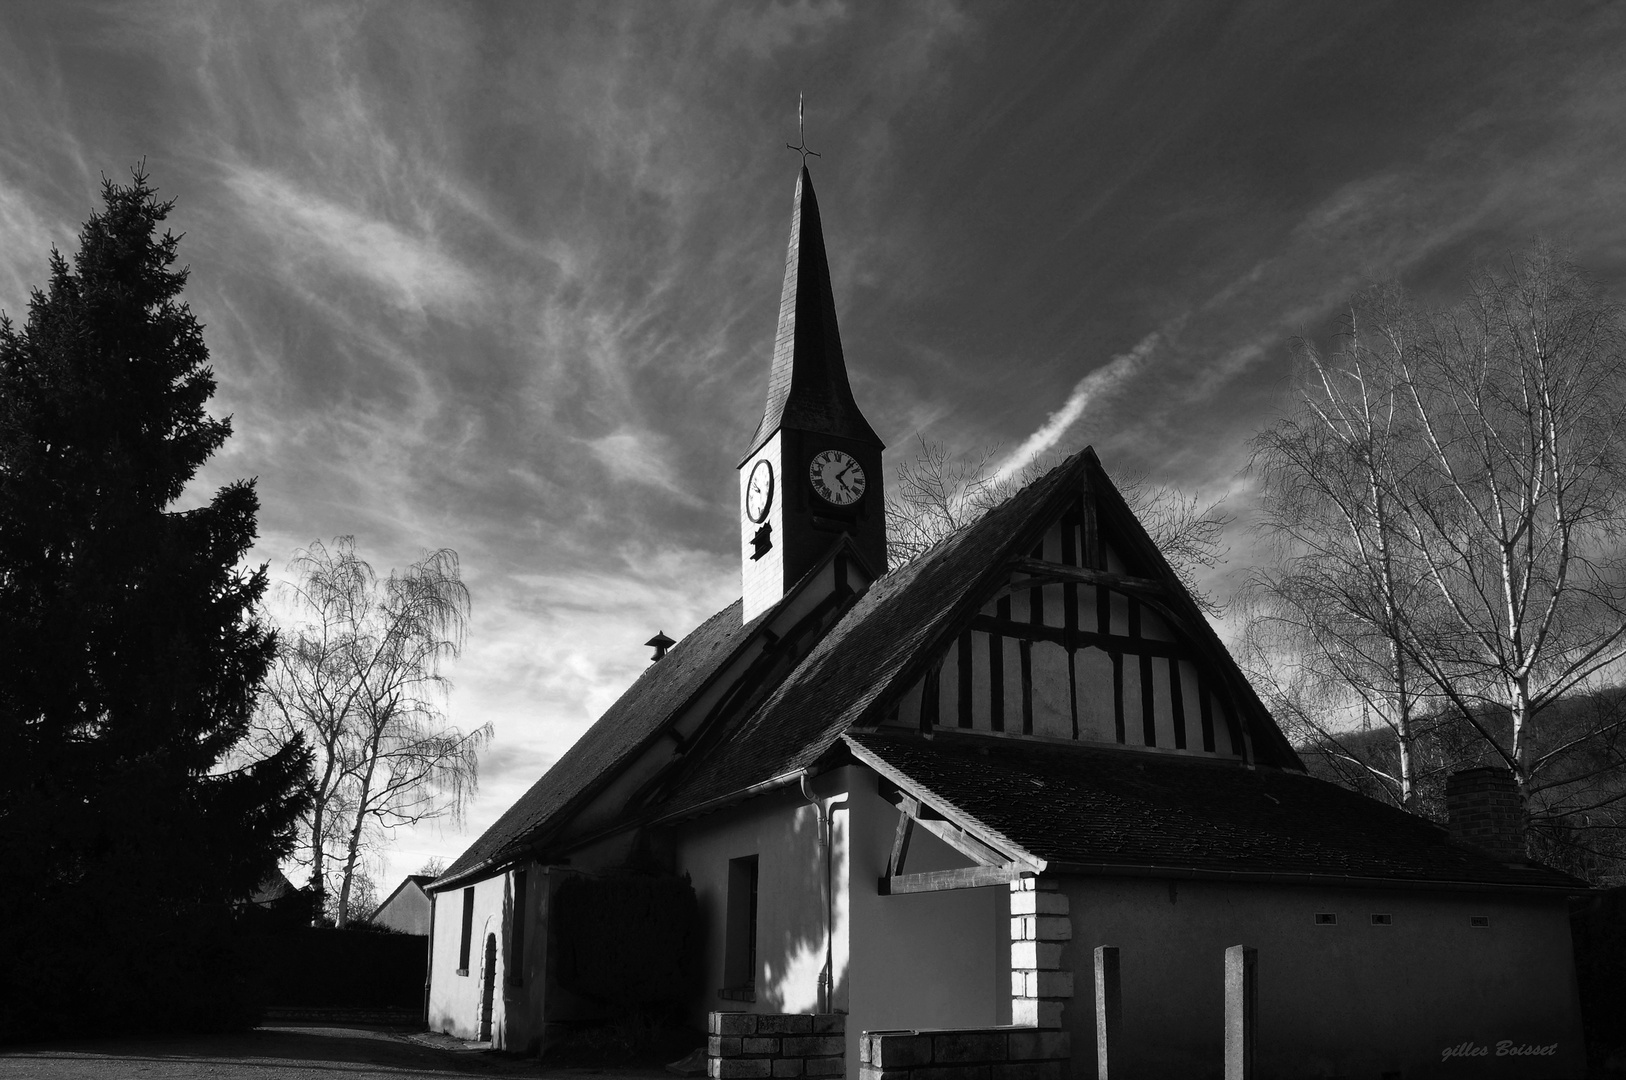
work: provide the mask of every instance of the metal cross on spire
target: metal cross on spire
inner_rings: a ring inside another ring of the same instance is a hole
[[[799,145],[786,144],[788,148],[801,153],[804,167],[806,156],[821,156],[820,154],[807,148],[805,142],[805,124],[803,96],[799,91],[798,98]]]

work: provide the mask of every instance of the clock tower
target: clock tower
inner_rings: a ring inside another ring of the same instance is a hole
[[[838,328],[819,211],[805,161],[797,182],[778,324],[764,413],[739,465],[743,611],[746,622],[773,605],[846,533],[877,575],[887,569],[881,441],[856,405],[848,379]]]

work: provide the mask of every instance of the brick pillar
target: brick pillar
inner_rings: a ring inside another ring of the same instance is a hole
[[[1505,768],[1490,766],[1457,771],[1448,778],[1446,791],[1449,829],[1454,838],[1476,845],[1500,861],[1521,862],[1526,859],[1524,810],[1513,775]]]
[[[1012,1023],[1018,1026],[1053,1029],[1062,1027],[1062,1010],[1074,993],[1072,972],[1063,965],[1062,953],[1072,934],[1068,900],[1052,878],[1024,877],[1010,884],[1012,948]]]

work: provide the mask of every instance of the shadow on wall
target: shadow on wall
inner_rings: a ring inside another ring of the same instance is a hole
[[[516,913],[514,891],[514,872],[504,874],[496,949],[497,959],[491,965],[490,979],[495,982],[499,967],[503,972],[503,982],[509,981],[509,965],[517,962],[523,966],[524,958],[516,955],[515,924],[516,917],[523,917],[523,913]],[[504,998],[504,988],[499,985],[482,985],[481,990],[482,1008],[485,1012],[484,1024],[489,1030],[488,1037],[495,1048],[515,1049],[509,1038],[510,1023]]]
[[[1626,886],[1599,891],[1571,901],[1571,922],[1579,991],[1588,1058],[1593,1067],[1602,1071],[1606,1062],[1626,1060]]]
[[[847,914],[845,901],[850,829],[844,820],[838,829],[834,820],[847,814],[848,798],[821,799],[822,806],[829,806],[831,842],[827,858],[822,839],[827,823],[812,804],[799,808],[792,825],[793,851],[811,839],[811,854],[803,879],[814,885],[815,902],[795,905],[796,918],[784,921],[776,947],[768,948],[766,941],[759,944],[759,960],[763,977],[762,1003],[769,1012],[804,1013],[834,1010],[847,1001],[847,964],[845,955],[836,955],[834,942],[845,937]],[[829,994],[822,1009],[819,997],[821,976],[828,966],[831,970]]]

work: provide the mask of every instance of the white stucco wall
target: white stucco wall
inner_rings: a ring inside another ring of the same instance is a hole
[[[471,1040],[480,1034],[480,1001],[488,978],[495,979],[491,1007],[491,1040],[498,1049],[534,1050],[540,1030],[540,996],[536,992],[546,940],[545,924],[539,910],[545,906],[549,875],[531,864],[527,869],[527,901],[524,912],[514,909],[514,869],[475,883],[475,906],[466,974],[457,974],[463,922],[463,888],[434,892],[434,930],[429,957],[429,1029]],[[525,972],[521,982],[509,987],[512,935],[515,916],[525,918]],[[496,935],[496,972],[483,970],[487,935]]]
[[[705,931],[702,1000],[696,1003],[692,1019],[702,1025],[708,1011],[813,1012],[818,1009],[818,979],[826,958],[825,905],[821,884],[825,866],[818,840],[818,813],[794,785],[750,800],[735,808],[702,817],[676,830],[673,837],[677,872],[691,875]],[[722,998],[729,862],[754,855],[758,858],[758,903],[756,1001],[748,1002]],[[836,880],[833,939],[836,1007],[844,1010],[846,998],[847,918],[844,888],[847,857],[847,813],[838,806],[834,814],[833,876]],[[846,793],[840,776],[821,778],[816,793],[823,802],[841,804]]]
[[[1065,954],[1076,974],[1077,994],[1063,1016],[1072,1033],[1075,1074],[1094,1061],[1093,948],[1118,945],[1122,975],[1123,1071],[1114,1077],[1202,1078],[1218,1074],[1223,1046],[1223,954],[1227,946],[1246,944],[1259,950],[1259,1077],[1378,1077],[1397,1070],[1409,1080],[1422,1077],[1579,1077],[1585,1068],[1567,911],[1564,899],[1534,900],[1467,894],[1186,882],[1061,878],[1071,905],[1074,939]],[[1558,1047],[1554,1056],[1496,1057],[1497,1043]],[[1444,1050],[1466,1043],[1489,1048],[1483,1056],[1443,1058]],[[1318,911],[1337,915],[1337,925],[1316,925]],[[1374,912],[1391,915],[1391,925],[1372,925]],[[1489,916],[1489,927],[1470,927],[1473,915]]]
[[[815,794],[834,811],[834,1010],[847,1013],[848,1076],[858,1076],[858,1036],[861,1031],[909,1027],[953,1027],[1010,1022],[1008,890],[995,888],[900,896],[879,896],[876,888],[892,846],[899,812],[876,793],[876,775],[855,765],[818,778]],[[696,1023],[709,1011],[812,1012],[818,1009],[818,975],[824,963],[822,860],[817,844],[816,813],[794,786],[688,823],[674,834],[677,869],[692,876],[706,932],[704,991],[692,1014]],[[722,999],[728,861],[752,855],[759,857],[758,983],[754,1003]],[[911,872],[966,866],[968,861],[928,833],[916,829],[907,868]]]

